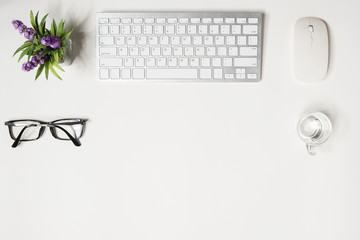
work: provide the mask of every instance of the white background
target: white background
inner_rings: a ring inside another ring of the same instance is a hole
[[[27,1],[13,0],[0,2],[1,39],[0,44],[0,122],[15,119],[30,118],[48,121],[68,117],[85,117],[90,119],[81,147],[54,139],[48,130],[37,142],[24,143],[12,150],[7,127],[0,127],[0,240],[112,240],[173,239],[216,240],[221,239],[270,240],[360,240],[360,145],[359,75],[360,37],[359,17],[360,2],[356,0],[248,0],[185,0],[179,1],[161,0],[43,1],[37,0]],[[95,56],[95,13],[103,11],[259,11],[264,13],[263,72],[262,81],[257,83],[105,83],[96,80]],[[11,21],[18,18],[30,26],[29,13],[31,9],[58,21],[62,18],[75,27],[72,37],[76,45],[76,60],[62,75],[63,82],[52,76],[48,81],[43,76],[34,82],[35,72],[28,73],[21,71],[21,64],[12,55],[25,39],[14,30]],[[294,81],[292,67],[292,43],[293,27],[297,18],[315,16],[325,20],[329,28],[331,55],[329,73],[323,82],[311,86]],[[308,111],[323,111],[329,115],[333,123],[334,131],[328,142],[319,148],[316,157],[309,156],[295,129],[300,115]]]

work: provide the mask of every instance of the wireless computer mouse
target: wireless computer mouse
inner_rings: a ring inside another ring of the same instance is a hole
[[[323,20],[313,17],[305,17],[298,20],[295,24],[293,53],[295,58],[293,60],[295,77],[298,81],[310,83],[321,81],[326,75],[328,67],[329,47],[329,43],[327,27]]]

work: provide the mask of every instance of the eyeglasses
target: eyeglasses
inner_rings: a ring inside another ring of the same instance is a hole
[[[46,122],[37,120],[27,119],[8,121],[4,123],[9,127],[9,131],[11,138],[16,141],[12,145],[13,148],[17,147],[22,141],[31,141],[39,139],[43,134],[46,128],[49,127],[51,133],[56,139],[63,140],[71,140],[75,146],[81,146],[79,139],[83,135],[87,119],[75,118],[68,118],[66,119],[61,119],[50,122]]]

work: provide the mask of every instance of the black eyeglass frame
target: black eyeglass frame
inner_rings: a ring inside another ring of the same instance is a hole
[[[31,119],[23,119],[7,121],[5,123],[9,129],[9,133],[11,137],[15,141],[12,146],[14,148],[18,146],[22,141],[33,141],[37,140],[42,136],[45,131],[46,127],[49,127],[51,133],[53,137],[59,140],[71,140],[75,146],[82,146],[79,140],[83,135],[85,130],[86,124],[87,119],[81,118],[67,118],[63,119],[59,119],[49,122],[39,120]],[[25,139],[21,140],[22,135],[28,127],[40,127],[39,133],[37,137],[33,139]],[[60,125],[75,125],[80,123],[82,126],[81,132],[79,136],[74,137],[65,129]],[[14,134],[12,127],[16,127],[16,122],[22,122],[25,121],[30,121],[36,124],[24,124],[24,127],[16,138]],[[56,132],[56,128],[57,128],[64,132],[70,139],[60,138]],[[59,123],[58,122],[62,121],[70,121],[66,122]]]

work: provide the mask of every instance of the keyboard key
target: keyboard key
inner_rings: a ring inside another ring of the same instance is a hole
[[[238,24],[246,24],[247,22],[246,18],[237,18],[236,21]]]
[[[225,18],[225,23],[230,24],[231,24],[235,23],[235,18]]]
[[[243,56],[257,56],[257,47],[240,47],[240,55]]]
[[[99,40],[99,44],[102,46],[110,45],[114,45],[114,37],[100,37]]]
[[[240,35],[241,33],[241,25],[232,25],[231,29],[231,33],[235,35]]]
[[[208,24],[212,23],[212,18],[203,18],[202,21],[202,23],[204,23]]]
[[[224,58],[223,61],[223,66],[226,67],[232,67],[232,58]]]
[[[166,65],[166,58],[157,58],[157,66],[161,67],[165,67]]]
[[[145,25],[143,28],[143,33],[147,35],[153,34],[153,26],[149,25]]]
[[[113,35],[117,35],[120,33],[120,29],[119,26],[115,25],[114,26],[110,26],[110,33]]]
[[[99,34],[101,35],[105,35],[109,34],[109,27],[106,25],[103,26],[102,24],[100,27],[99,25]]]
[[[121,67],[122,65],[122,58],[101,58],[100,61],[100,67]]]
[[[209,58],[201,58],[201,66],[204,67],[209,67],[210,65],[211,59]]]
[[[100,68],[99,73],[100,79],[108,79],[109,77],[109,71],[108,69]]]
[[[258,40],[257,36],[249,36],[248,39],[248,44],[251,45],[257,45],[258,44]]]
[[[179,21],[181,24],[185,24],[189,23],[189,19],[187,18],[180,18]]]
[[[214,79],[222,79],[223,77],[223,69],[214,69]]]
[[[158,25],[154,26],[154,34],[159,35],[163,34],[164,32],[164,26],[162,25]]]
[[[200,62],[199,58],[191,58],[190,61],[190,66],[194,67],[198,67]]]
[[[132,27],[132,32],[135,36],[136,35],[142,34],[141,26],[137,25],[136,25]]]
[[[147,58],[146,62],[146,66],[149,67],[155,67],[156,63],[156,62],[155,58]]]
[[[258,26],[256,25],[244,25],[243,28],[243,34],[257,34],[258,32]]]
[[[220,56],[226,56],[227,54],[227,47],[217,47],[217,55]]]
[[[110,69],[110,78],[113,79],[119,79],[120,77],[120,69],[116,68],[114,69]]]
[[[256,79],[257,78],[257,74],[247,74],[247,78],[250,79]]]
[[[141,45],[146,45],[147,43],[147,38],[144,36],[139,36],[137,39],[138,44]]]
[[[155,19],[153,18],[145,18],[144,21],[146,24],[154,24],[155,23]]]
[[[177,67],[177,58],[172,58],[174,57],[168,59],[168,66],[173,67]]]
[[[178,22],[177,18],[168,18],[168,23],[171,24],[176,24]]]
[[[119,56],[127,56],[128,54],[128,48],[126,47],[119,47],[118,50]]]
[[[143,23],[143,19],[141,18],[134,18],[133,20],[134,24],[142,24]]]
[[[125,37],[119,36],[120,37],[116,37],[116,45],[125,45]]]
[[[145,70],[143,69],[133,69],[133,78],[136,79],[144,79],[145,77]]]
[[[205,36],[204,39],[204,44],[207,45],[213,45],[214,43],[214,37],[212,36]]]
[[[229,46],[228,51],[229,56],[238,56],[239,55],[239,51],[238,47],[230,47]]]
[[[193,39],[193,44],[196,45],[202,45],[202,37],[200,36],[194,36]]]
[[[213,22],[218,24],[222,24],[224,22],[223,18],[214,18]]]
[[[256,67],[257,65],[257,58],[234,58],[234,66],[237,67]]]
[[[178,34],[185,34],[186,30],[185,29],[185,25],[178,25],[176,28],[177,35]]]
[[[110,21],[111,24],[120,24],[120,19],[118,18],[111,18]]]
[[[226,45],[235,45],[236,41],[235,40],[235,36],[227,36],[226,39]]]
[[[199,28],[199,34],[208,34],[208,30],[207,25],[200,25]]]
[[[121,34],[125,35],[129,35],[131,33],[131,29],[130,26],[126,25],[122,25],[121,28]]]
[[[133,67],[134,65],[134,59],[132,58],[125,58],[124,61],[124,66],[127,67]]]
[[[161,24],[165,24],[166,23],[166,19],[164,18],[157,18],[156,21],[156,23]]]
[[[245,79],[246,78],[246,74],[242,73],[236,73],[235,75],[236,79]]]
[[[149,79],[197,79],[198,77],[197,69],[172,69],[166,68],[160,69],[162,68],[158,68],[154,69],[147,69],[146,72],[146,77]]]
[[[175,26],[173,25],[168,25],[166,26],[165,27],[165,33],[169,35],[175,34]]]
[[[130,79],[131,77],[131,69],[127,68],[123,68],[121,71],[121,78],[126,79]]]
[[[116,56],[116,48],[114,47],[101,47],[99,50],[99,55],[102,56]]]
[[[190,21],[191,23],[195,23],[196,24],[201,23],[201,22],[200,18],[191,18]]]
[[[122,20],[121,18],[121,23],[124,24],[131,24],[132,20],[131,22],[131,18],[123,18]]]
[[[246,37],[247,36],[238,36],[237,39],[237,45],[246,45],[246,40],[247,42]]]
[[[230,34],[230,25],[221,25],[220,30],[221,34]]]
[[[100,18],[99,20],[99,24],[108,24],[109,23],[109,19],[107,18]]]
[[[150,48],[148,47],[141,47],[140,51],[140,55],[143,56],[149,56],[150,54]]]
[[[221,58],[212,58],[212,66],[217,67],[221,67],[222,65],[222,63]]]
[[[209,30],[210,34],[219,34],[219,26],[217,25],[210,25],[210,26]]]
[[[180,58],[179,65],[179,66],[184,67],[188,67],[189,63],[188,58]]]
[[[143,58],[136,58],[135,61],[135,66],[138,67],[144,67],[145,65],[145,59]]]
[[[200,69],[200,78],[203,79],[211,79],[212,77],[211,73],[211,69]]]
[[[234,74],[225,74],[224,77],[226,79],[234,79],[235,75],[234,77]]]
[[[249,24],[257,24],[258,22],[258,18],[249,18],[248,21]]]
[[[225,43],[225,37],[223,36],[216,36],[215,39],[215,45],[224,45]]]

